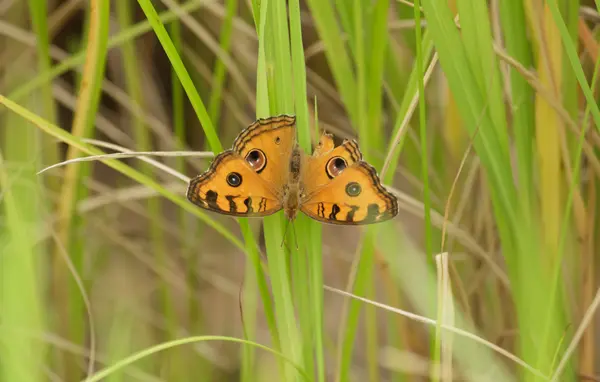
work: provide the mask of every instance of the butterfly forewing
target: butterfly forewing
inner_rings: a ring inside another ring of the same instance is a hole
[[[254,168],[261,179],[269,184],[271,188],[277,191],[278,195],[282,194],[284,187],[288,180],[288,170],[291,153],[295,142],[295,117],[283,115],[266,119],[260,119],[241,132],[235,140],[233,146],[232,150],[241,157],[246,159],[249,163],[256,164]]]

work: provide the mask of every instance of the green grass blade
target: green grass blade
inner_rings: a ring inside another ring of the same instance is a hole
[[[301,300],[307,302],[307,309],[301,309],[299,316],[303,334],[305,351],[304,360],[307,369],[315,371],[310,375],[316,375],[316,381],[325,382],[324,327],[324,316],[322,253],[322,229],[320,224],[303,216],[297,220],[298,232],[304,233],[309,239],[309,244],[303,253],[298,253],[299,258],[306,259],[306,262],[298,265],[298,273],[308,274],[308,283],[301,279],[296,279],[296,294],[301,296]],[[308,153],[311,149],[311,140],[307,96],[305,61],[303,44],[300,5],[299,0],[292,0],[289,4],[289,14],[292,68],[296,120],[299,144]],[[316,116],[314,121],[318,123]]]
[[[34,145],[24,144],[30,146],[20,153],[16,153],[12,150],[7,150],[7,159],[14,164],[20,163],[7,173],[4,161],[0,156],[0,181],[3,196],[0,205],[2,209],[5,227],[0,233],[0,291],[0,306],[3,312],[0,330],[3,345],[0,360],[0,376],[2,380],[25,380],[35,382],[46,380],[42,368],[45,363],[46,347],[28,333],[42,334],[46,331],[44,317],[47,313],[42,299],[44,279],[41,271],[47,266],[46,262],[39,263],[45,256],[32,238],[41,236],[42,232],[39,216],[43,216],[43,212],[33,200],[39,201],[42,194],[35,176],[35,168],[28,161],[33,157],[28,155],[23,163],[22,153],[34,155],[30,150],[35,150]]]
[[[293,114],[293,94],[288,90],[292,88],[292,76],[290,55],[289,34],[285,2],[278,0],[273,0],[268,2],[261,2],[261,27],[260,32],[265,34],[259,35],[259,49],[264,49],[264,59],[272,65],[272,71],[265,73],[264,77],[267,81],[266,85],[271,114]],[[282,218],[281,213],[264,219],[265,238],[274,302],[276,320],[283,353],[298,364],[303,364],[303,359],[301,335],[296,321],[289,274],[286,259],[286,255],[281,246],[282,238]],[[296,380],[300,376],[292,369],[286,366],[285,370],[286,380]],[[260,68],[266,68],[266,64],[262,64]]]
[[[145,14],[170,61],[173,68],[180,80],[185,91],[206,135],[207,140],[212,150],[216,152],[222,152],[223,148],[217,135],[208,113],[201,98],[196,89],[191,78],[180,57],[165,27],[161,22],[158,14],[152,4],[151,0],[137,0]]]
[[[174,203],[197,217],[216,231],[241,250],[245,250],[244,244],[222,225],[214,221],[206,214],[189,202],[185,197],[180,194],[176,194],[165,188],[153,180],[119,161],[114,159],[102,159],[101,162],[118,171],[130,178],[154,190]],[[89,155],[101,155],[105,153],[85,143],[79,138],[74,136],[62,129],[49,123],[43,119],[5,97],[0,94],[0,104],[4,105],[17,114],[29,121],[48,134],[68,144]]]

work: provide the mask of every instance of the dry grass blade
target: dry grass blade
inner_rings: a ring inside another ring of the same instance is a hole
[[[94,161],[110,158],[116,159],[133,158],[139,158],[143,160],[148,156],[167,157],[186,157],[190,156],[204,158],[211,158],[215,155],[211,152],[198,152],[180,151],[166,152],[154,151],[142,152],[129,151],[125,152],[81,157],[63,161],[47,167],[39,171],[38,174],[39,175],[49,170],[69,164],[81,162]],[[168,171],[172,174],[185,181],[190,179],[183,176],[179,176],[180,174]],[[157,165],[158,168],[161,163],[156,161],[149,161],[147,162]],[[85,140],[89,143],[93,143],[89,140]],[[96,145],[100,146],[97,141]],[[161,167],[165,169],[169,167]],[[104,147],[108,147],[105,144]],[[114,147],[116,146],[112,145],[110,146]]]
[[[189,182],[189,177],[179,173],[170,167],[163,164],[150,158],[142,156],[139,159],[152,165],[175,177],[181,179],[186,182]],[[116,151],[120,151],[124,153],[128,153],[133,154],[135,152],[121,146],[97,140],[93,139],[86,139],[85,142],[93,144],[97,146],[102,147],[108,148]]]
[[[596,293],[591,305],[587,309],[584,316],[571,341],[552,376],[551,382],[558,382],[567,363],[575,351],[587,327],[593,324],[592,320],[600,304],[600,287]]]
[[[471,333],[461,329],[442,324],[439,326],[443,329],[463,337],[468,338],[487,347],[500,354],[526,369],[535,375],[545,380],[549,380],[549,378],[541,372],[511,353],[491,342]],[[353,295],[353,294],[324,284],[324,289],[331,292],[355,299],[359,300],[365,303],[370,304],[393,313],[399,314],[412,320],[432,326],[439,325],[435,320],[425,317],[400,309],[396,308],[359,296]]]
[[[91,303],[82,279],[70,258],[66,249],[61,242],[55,231],[51,231],[51,235],[58,249],[60,254],[68,268],[78,287],[85,306],[89,328],[89,351],[88,356],[87,376],[91,376],[93,373],[96,360],[96,334],[92,310]]]

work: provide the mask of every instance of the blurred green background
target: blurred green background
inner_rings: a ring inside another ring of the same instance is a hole
[[[597,84],[599,3],[581,0],[192,0],[1,0],[0,9],[0,381],[287,381],[599,381],[600,375],[598,304],[600,124]],[[213,155],[230,146],[236,135],[257,118],[281,114],[297,115],[298,141],[308,153],[324,129],[337,139],[356,138],[367,161],[377,168],[383,182],[398,196],[401,212],[395,220],[362,228],[324,225],[302,216],[289,231],[282,213],[263,219],[235,219],[200,210],[184,198],[188,179],[206,170]]]

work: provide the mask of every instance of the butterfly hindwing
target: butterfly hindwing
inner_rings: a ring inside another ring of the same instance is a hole
[[[300,205],[300,210],[312,218],[322,222],[333,224],[353,225],[370,224],[386,221],[396,216],[398,212],[398,205],[396,197],[384,188],[374,167],[363,161],[358,147],[354,141],[346,141],[334,149],[310,159],[307,168],[306,178],[304,179],[305,195]],[[331,166],[336,158],[343,158],[345,166],[338,166],[339,174],[332,170],[337,166]]]
[[[269,215],[276,212],[282,208],[280,200],[252,168],[247,164],[245,160],[231,150],[227,150],[216,157],[207,171],[191,180],[188,188],[187,197],[191,202],[205,209],[223,214],[241,217],[256,217]]]
[[[345,167],[349,167],[362,159],[362,154],[359,149],[357,143],[353,140],[346,140],[340,145],[335,148],[332,136],[328,134],[323,134],[320,139],[319,143],[315,149],[312,156],[306,157],[302,169],[302,178],[304,181],[304,194],[308,197],[315,192],[328,185],[334,177],[330,170],[335,164],[334,160],[341,159]]]

